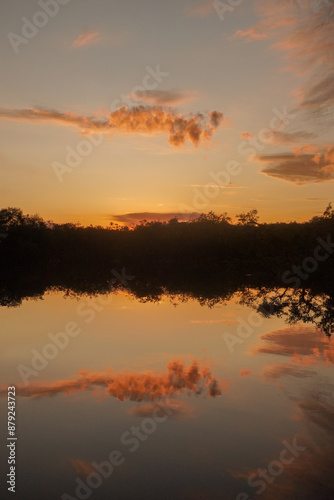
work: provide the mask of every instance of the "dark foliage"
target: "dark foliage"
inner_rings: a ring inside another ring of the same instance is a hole
[[[24,297],[41,298],[46,291],[54,289],[78,296],[115,292],[121,285],[141,300],[157,300],[164,294],[183,300],[193,298],[209,306],[227,300],[236,292],[241,293],[242,301],[258,309],[270,304],[270,314],[286,317],[289,322],[308,321],[319,326],[328,334],[332,332],[334,320],[333,307],[334,250],[321,249],[322,260],[315,259],[315,251],[319,246],[319,240],[330,242],[334,231],[334,212],[329,204],[322,217],[316,217],[305,223],[291,223],[259,224],[256,211],[238,215],[238,223],[234,226],[227,215],[203,214],[191,222],[178,222],[175,218],[167,222],[143,222],[132,228],[112,225],[108,228],[96,227],[83,227],[78,224],[56,224],[44,221],[38,216],[24,215],[21,210],[14,208],[0,210],[0,305],[11,306],[19,305]],[[137,278],[125,284],[114,279],[113,270],[122,273],[122,268]],[[288,286],[283,274],[288,272],[289,279],[298,275],[297,267],[303,275],[297,287]],[[248,291],[257,290],[255,294]]]

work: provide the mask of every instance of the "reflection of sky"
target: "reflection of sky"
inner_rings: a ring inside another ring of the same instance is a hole
[[[122,384],[129,383],[124,374],[129,374],[141,381],[144,372],[149,373],[155,387],[168,379],[167,364],[177,359],[184,378],[188,383],[186,390],[176,390],[171,399],[178,406],[133,453],[120,440],[123,433],[152,417],[156,401],[150,397],[141,402],[120,399],[105,391],[109,379],[103,384],[67,394],[63,391],[53,396],[21,397],[18,402],[19,471],[21,492],[25,492],[25,498],[59,498],[64,491],[74,496],[76,476],[85,479],[92,462],[106,461],[111,451],[116,449],[123,453],[126,462],[114,470],[110,480],[105,480],[91,498],[168,498],[191,499],[204,497],[210,499],[225,498],[234,500],[240,491],[255,493],[247,484],[248,474],[278,457],[284,440],[291,442],[296,435],[309,449],[265,491],[262,498],[289,498],[289,488],[305,481],[304,466],[311,485],[324,483],[332,456],[328,447],[325,454],[321,449],[331,433],[333,403],[331,393],[333,352],[330,340],[313,328],[301,326],[287,327],[280,319],[266,319],[243,344],[236,345],[235,352],[230,354],[221,335],[227,331],[234,334],[242,319],[246,320],[251,311],[233,302],[210,309],[191,301],[175,307],[165,298],[159,304],[139,303],[120,293],[89,323],[75,313],[80,302],[55,295],[46,296],[43,302],[26,301],[19,309],[0,309],[1,320],[5,327],[3,341],[6,348],[1,352],[2,387],[15,383],[21,385],[16,368],[19,363],[29,365],[31,349],[43,350],[49,332],[60,332],[67,321],[76,321],[82,330],[38,377],[30,379],[25,396],[35,387],[54,387],[77,379],[80,369],[101,376],[108,374]],[[197,383],[201,385],[207,373],[223,387],[221,396],[211,397],[207,389],[196,395]],[[199,367],[195,377],[188,369],[195,364]],[[5,414],[5,400],[1,399],[1,415]],[[5,439],[3,424],[0,439]],[[310,488],[315,499],[316,490]]]

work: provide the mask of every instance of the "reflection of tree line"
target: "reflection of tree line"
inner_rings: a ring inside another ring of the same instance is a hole
[[[273,315],[286,318],[288,322],[310,322],[320,327],[329,335],[333,329],[333,296],[334,259],[329,253],[325,261],[316,262],[316,270],[300,281],[300,287],[290,288],[283,285],[282,277],[289,269],[293,269],[312,256],[317,245],[317,238],[326,238],[334,232],[334,212],[329,205],[323,215],[303,224],[259,224],[255,213],[239,214],[237,223],[233,225],[227,215],[203,214],[191,222],[178,222],[175,218],[167,222],[143,222],[131,230],[126,227],[83,227],[73,224],[55,224],[43,221],[39,216],[27,216],[17,209],[0,209],[0,233],[4,236],[0,243],[0,305],[18,306],[24,298],[42,297],[45,292],[53,289],[75,295],[92,295],[110,292],[110,280],[113,280],[113,292],[123,285],[115,280],[113,270],[121,273],[122,267],[137,278],[125,284],[128,291],[140,300],[149,301],[159,300],[162,295],[177,296],[179,301],[193,298],[201,303],[209,306],[228,301],[234,293],[240,292],[242,303],[254,307],[265,315]]]
[[[7,306],[19,306],[24,298],[42,298],[45,292],[54,291],[72,297],[93,296],[101,294],[116,293],[123,289],[141,302],[157,302],[167,295],[174,304],[195,300],[204,306],[213,307],[219,304],[227,303],[233,296],[237,296],[241,304],[254,308],[261,315],[267,317],[273,316],[285,319],[287,323],[292,324],[300,322],[313,324],[329,336],[334,330],[334,286],[330,283],[317,283],[317,286],[301,289],[283,288],[272,280],[263,287],[261,279],[253,279],[249,277],[233,275],[199,276],[175,276],[175,282],[172,275],[165,282],[160,275],[149,281],[138,276],[124,287],[121,283],[114,281],[111,288],[109,281],[104,278],[93,277],[88,275],[80,277],[67,275],[63,281],[60,275],[47,277],[37,276],[27,276],[17,275],[2,282],[0,289],[0,305]]]
[[[285,318],[289,324],[294,324],[299,322],[306,323],[311,323],[324,331],[329,336],[334,330],[334,300],[333,295],[330,296],[323,293],[316,294],[309,289],[280,288],[276,287],[274,288],[244,289],[241,293],[241,303],[255,308],[262,315],[268,317],[273,316]]]

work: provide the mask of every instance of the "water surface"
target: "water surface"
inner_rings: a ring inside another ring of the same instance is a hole
[[[1,361],[1,442],[6,443],[6,402],[8,385],[17,387],[17,473],[16,499],[55,499],[202,499],[331,499],[334,494],[332,474],[334,462],[333,433],[333,374],[334,348],[330,337],[312,321],[295,321],[293,325],[286,323],[286,315],[260,314],[236,293],[229,298],[210,307],[192,299],[185,301],[177,297],[163,296],[153,302],[140,300],[124,290],[116,294],[91,297],[64,296],[58,292],[47,293],[42,300],[24,300],[19,308],[1,308],[0,316],[3,327]],[[7,451],[1,448],[1,471],[7,471]],[[3,475],[0,488],[5,490]]]

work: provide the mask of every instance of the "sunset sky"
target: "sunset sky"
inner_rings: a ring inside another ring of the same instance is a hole
[[[210,212],[235,214],[257,208],[262,221],[301,221],[323,212],[329,201],[333,201],[334,159],[333,136],[334,112],[334,0],[235,0],[217,1],[199,0],[141,1],[117,0],[11,0],[0,5],[1,54],[2,68],[0,80],[0,186],[1,208],[11,206],[56,222],[78,221],[84,224],[107,224],[112,220],[130,224],[141,219],[168,219],[178,214],[183,220],[193,213]]]

